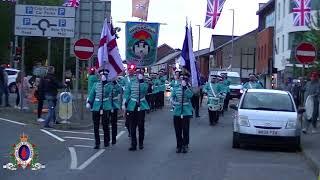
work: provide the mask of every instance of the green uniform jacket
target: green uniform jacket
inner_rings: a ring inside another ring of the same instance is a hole
[[[170,83],[170,87],[172,88],[180,86],[181,82],[178,80],[172,80]]]
[[[110,102],[110,109],[106,109],[108,110],[115,109],[120,109],[120,106],[121,102],[119,100],[119,96],[122,91],[122,89],[120,85],[118,84],[113,84],[113,82],[109,82],[108,84],[112,87],[111,90],[111,92],[109,92],[109,97],[108,95]]]
[[[220,82],[216,85],[218,86],[219,86],[219,87],[222,92],[223,93],[227,94],[230,90],[228,86],[225,85],[224,82]]]
[[[207,104],[210,105],[218,105],[218,99],[214,99],[214,98],[218,98],[221,93],[225,93],[224,92],[222,88],[220,84],[219,86],[219,83],[215,83],[207,82],[203,89],[203,91],[207,94],[208,98],[208,100]],[[212,87],[212,89],[211,91],[210,83]],[[213,89],[214,92],[212,92]]]
[[[153,86],[152,93],[154,94],[158,93],[160,91],[160,87],[161,83],[160,79],[157,78],[152,80],[153,84],[153,85],[152,88]]]
[[[228,79],[225,79],[223,82],[223,83],[226,87],[227,93],[230,93],[230,87],[229,87],[231,83]]]
[[[174,116],[182,116],[180,115],[187,116],[192,116],[192,112],[193,108],[191,103],[191,99],[193,95],[193,93],[191,89],[187,87],[186,88],[184,91],[184,95],[182,98],[182,86],[180,85],[173,87],[173,89],[171,95],[171,100],[173,101],[174,109],[173,114],[174,112]],[[183,103],[182,105],[182,101],[183,99]]]
[[[110,110],[111,108],[111,102],[109,98],[109,96],[112,90],[112,86],[108,83],[104,85],[103,89],[104,91],[103,96],[102,93],[102,83],[100,82],[98,82],[94,84],[89,94],[88,101],[91,105],[91,111],[100,111],[102,107],[104,111],[105,110]],[[102,96],[103,98],[103,108],[102,105]]]
[[[158,79],[160,80],[160,84],[159,91],[164,91],[162,92],[166,91],[166,88],[165,83],[167,79],[166,76],[162,76]]]
[[[87,88],[88,96],[94,84],[100,80],[98,79],[97,75],[89,75],[88,78],[88,90]]]
[[[248,82],[243,85],[243,89],[263,89],[263,88],[260,83],[254,82]]]
[[[134,111],[138,103],[139,95],[139,83],[137,79],[135,79],[130,82],[126,88],[124,94],[124,100],[127,104],[127,106],[126,110],[129,111]],[[149,110],[150,108],[145,98],[146,94],[147,96],[148,87],[148,83],[144,82],[142,83],[140,83],[140,110]]]

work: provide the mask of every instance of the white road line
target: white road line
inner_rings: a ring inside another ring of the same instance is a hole
[[[57,136],[46,130],[42,129],[40,129],[41,131],[49,135],[58,140],[62,142],[66,141],[65,140]]]
[[[0,118],[0,120],[9,122],[20,125],[24,125],[23,126],[27,125],[27,124],[14,121],[8,119]]]
[[[92,146],[82,145],[73,145],[76,147],[81,147],[88,148],[92,148]]]
[[[125,131],[121,131],[116,137],[117,141],[124,133],[125,135]]]
[[[65,133],[80,134],[93,135],[94,133],[87,132],[83,132],[71,131],[55,130],[50,130],[53,132],[60,132]]]
[[[85,168],[91,163],[105,151],[105,149],[102,149],[100,150],[92,156],[80,166],[76,169],[80,170],[83,170]]]
[[[76,152],[74,147],[69,147],[69,149],[71,156],[71,160],[70,169],[77,169],[77,157]]]
[[[74,139],[83,140],[87,140],[94,141],[94,139],[90,138],[74,137],[70,136],[66,136],[62,138],[69,139]],[[103,141],[102,139],[101,141]]]

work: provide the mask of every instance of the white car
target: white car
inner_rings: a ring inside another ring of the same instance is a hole
[[[241,144],[249,144],[254,145],[258,144],[265,145],[279,145],[286,144],[295,149],[300,151],[300,145],[301,125],[298,114],[302,114],[304,110],[297,110],[293,98],[289,92],[277,90],[263,89],[250,89],[245,91],[240,100],[239,105],[230,105],[230,108],[236,110],[233,122],[233,148],[239,148]]]

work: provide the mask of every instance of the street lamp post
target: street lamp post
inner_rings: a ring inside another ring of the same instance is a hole
[[[233,18],[232,23],[232,48],[231,52],[232,50],[231,55],[231,63],[230,61],[231,69],[232,72],[232,64],[233,60],[234,46],[234,24],[235,10],[234,9],[230,9],[228,10],[232,11],[233,15],[231,16],[233,16],[232,20]]]

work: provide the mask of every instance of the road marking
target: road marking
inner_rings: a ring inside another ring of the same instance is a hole
[[[77,134],[82,134],[93,135],[94,133],[87,132],[83,132],[71,131],[55,130],[51,130],[51,131],[56,132],[68,133]]]
[[[57,136],[46,130],[42,129],[40,129],[41,131],[49,135],[58,140],[62,142],[66,141],[65,140]]]
[[[8,119],[0,118],[0,120],[9,122],[20,125],[24,125],[23,126],[27,125],[27,124],[14,121]]]
[[[66,136],[62,138],[69,139],[73,139],[84,140],[88,140],[93,141],[96,139],[89,138],[75,137],[70,136]],[[103,141],[102,139],[101,141]]]
[[[76,169],[80,170],[83,170],[85,168],[91,163],[105,151],[105,149],[102,149],[100,150],[92,156],[80,166]]]
[[[76,147],[81,147],[88,148],[92,148],[92,146],[82,145],[73,145]]]
[[[125,135],[125,131],[121,131],[116,137],[117,141],[124,133]]]
[[[69,149],[71,156],[71,160],[70,169],[77,169],[77,157],[76,152],[74,147],[69,147]]]

